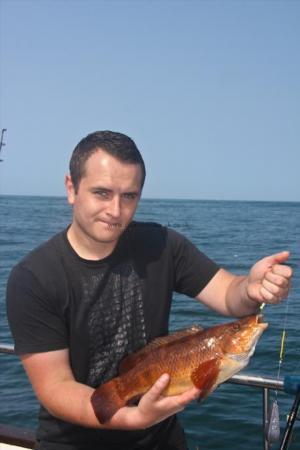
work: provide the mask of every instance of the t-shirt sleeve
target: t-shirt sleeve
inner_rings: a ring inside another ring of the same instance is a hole
[[[8,320],[15,343],[15,352],[18,354],[43,352],[62,349],[68,347],[67,340],[67,333],[63,318],[55,304],[55,299],[48,297],[40,284],[31,271],[21,265],[17,265],[12,271],[9,278],[7,286],[7,312]]]
[[[172,247],[174,264],[175,280],[175,291],[195,298],[204,288],[218,271],[220,267],[213,261],[203,253],[192,243],[182,235],[173,230],[169,229],[168,234]]]

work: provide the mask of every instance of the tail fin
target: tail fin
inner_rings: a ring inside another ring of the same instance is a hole
[[[118,388],[119,380],[118,378],[115,378],[105,383],[97,388],[92,395],[91,401],[95,414],[100,422],[103,423],[107,422],[118,410],[126,404],[126,399],[121,396]]]

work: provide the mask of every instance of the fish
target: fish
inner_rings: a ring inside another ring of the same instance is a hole
[[[203,400],[221,384],[246,367],[255,350],[256,344],[268,325],[264,322],[261,314],[256,314],[231,322],[221,324],[206,328],[195,326],[172,333],[166,336],[158,337],[141,349],[129,355],[120,363],[118,376],[115,377],[96,388],[91,397],[91,402],[96,416],[101,424],[105,424],[122,407],[136,404],[139,400],[152,386],[162,374],[168,373],[170,377],[169,383],[163,393],[166,397],[180,394],[194,386],[200,390],[199,401]]]

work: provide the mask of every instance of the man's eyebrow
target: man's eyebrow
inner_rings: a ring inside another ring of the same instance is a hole
[[[95,191],[99,191],[99,190],[108,192],[112,192],[112,189],[102,186],[95,186],[90,188],[92,189],[90,190]]]
[[[107,187],[101,186],[93,186],[95,187],[91,187],[91,191],[94,192],[101,191],[109,193],[113,192],[113,189]],[[121,194],[125,195],[123,194],[130,195],[140,195],[140,192],[142,192],[138,189],[134,190],[132,190],[126,191]]]
[[[127,191],[123,193],[125,194],[134,194],[139,195],[140,191],[138,190],[135,190],[131,191]]]

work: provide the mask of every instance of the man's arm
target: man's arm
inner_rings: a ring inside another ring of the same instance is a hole
[[[39,400],[52,415],[62,420],[86,427],[95,428],[134,430],[147,428],[184,409],[186,405],[199,396],[199,389],[193,388],[180,395],[169,397],[161,396],[169,381],[169,376],[165,374],[161,376],[148,392],[142,398],[136,407],[122,407],[105,425],[101,425],[95,415],[91,403],[91,399],[94,389],[75,380],[69,362],[69,353],[66,349],[55,351],[21,355],[21,360],[35,392]]]
[[[247,276],[237,276],[221,268],[207,285],[196,297],[196,298],[209,307],[224,315],[240,317],[258,312],[259,308],[262,303],[270,303],[274,304],[278,303],[288,295],[292,273],[291,267],[282,264],[290,257],[287,251],[266,257],[254,264]]]

